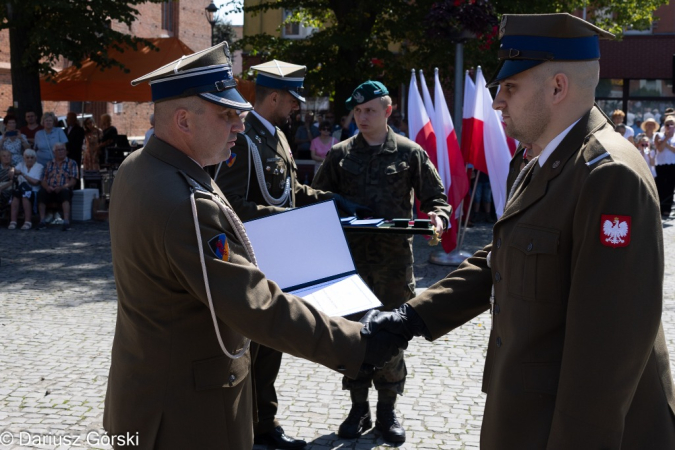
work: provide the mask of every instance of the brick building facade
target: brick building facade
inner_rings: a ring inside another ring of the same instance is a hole
[[[627,113],[627,124],[631,126],[639,124],[646,114],[650,113],[658,118],[669,107],[675,107],[675,93],[673,84],[675,65],[675,2],[659,7],[654,13],[654,22],[651,30],[636,32],[628,30],[620,41],[600,41],[601,58],[600,63],[600,83],[596,92],[596,99],[601,108],[609,114],[616,109],[620,109]]]
[[[211,28],[205,17],[205,8],[211,0],[174,0],[161,3],[142,3],[135,8],[140,12],[137,19],[130,27],[113,21],[112,27],[118,31],[146,38],[175,36],[194,51],[205,49],[211,45]],[[113,125],[117,127],[119,133],[128,135],[130,139],[143,136],[149,127],[149,117],[152,111],[152,103],[132,103],[126,102],[117,104],[102,102],[71,103],[66,101],[57,102],[45,101],[43,105],[43,111],[54,111],[58,117],[64,115],[69,111],[81,112],[84,106],[84,113],[92,114],[98,124],[101,114],[107,113],[112,116]],[[9,33],[4,29],[0,34],[0,114],[3,115],[7,108],[13,104],[10,70],[9,43]],[[64,68],[65,63],[61,63],[57,70]]]

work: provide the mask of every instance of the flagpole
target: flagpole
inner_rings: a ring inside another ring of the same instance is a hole
[[[473,188],[468,209],[469,212],[466,217],[464,228],[464,232],[460,237],[458,244],[458,248],[461,248],[462,243],[467,230],[468,222],[471,214],[471,209],[474,199],[478,181],[480,174],[480,172],[476,171],[478,172],[475,177],[474,187]]]

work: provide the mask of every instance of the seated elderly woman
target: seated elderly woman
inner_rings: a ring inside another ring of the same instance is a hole
[[[46,227],[45,217],[47,204],[54,202],[61,205],[63,212],[63,231],[70,230],[70,205],[73,194],[73,189],[79,179],[79,175],[77,165],[75,161],[67,157],[67,150],[64,143],[58,143],[54,145],[54,161],[50,161],[47,165],[42,178],[41,187],[38,193],[38,203],[41,220],[37,229],[42,229]]]
[[[0,214],[4,214],[6,208],[9,204],[14,180],[14,167],[12,164],[12,155],[9,150],[0,148]]]
[[[21,132],[17,130],[17,121],[15,115],[7,115],[3,120],[5,127],[5,132],[0,138],[0,149],[6,149],[12,154],[12,164],[15,166],[23,161],[23,151],[28,148],[30,148],[30,144],[26,138]]]
[[[17,226],[17,221],[20,204],[23,205],[25,220],[21,230],[29,230],[32,226],[32,215],[36,206],[35,200],[39,189],[43,174],[44,167],[37,162],[37,156],[35,151],[31,149],[26,149],[23,155],[24,161],[18,164],[15,168],[15,175],[18,185],[13,191],[11,205],[11,219],[8,229],[15,229]]]

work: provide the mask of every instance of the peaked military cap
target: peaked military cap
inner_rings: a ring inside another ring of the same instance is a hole
[[[196,95],[210,102],[238,110],[253,110],[252,106],[239,92],[236,88],[236,81],[233,77],[229,49],[227,42],[223,42],[212,47],[183,57],[132,81],[131,85],[135,86],[143,82],[149,82],[152,93],[152,101],[157,102],[177,98],[192,96]]]
[[[499,30],[499,37],[501,41],[498,57],[501,63],[495,76],[487,83],[487,87],[494,87],[502,80],[548,61],[585,61],[596,60],[600,59],[599,39],[613,39],[614,35],[599,28],[582,19],[567,13],[541,14],[503,15]]]
[[[273,60],[268,62],[251,67],[251,69],[257,70],[256,84],[270,88],[287,90],[292,95],[301,102],[305,103],[303,83],[306,72],[306,66],[297,65],[276,60]]]
[[[348,110],[352,110],[355,106],[389,94],[389,91],[383,83],[376,81],[369,80],[361,84],[353,91],[352,96],[347,99],[345,104]]]

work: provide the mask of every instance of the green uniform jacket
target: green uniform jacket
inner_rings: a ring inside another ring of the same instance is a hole
[[[333,193],[317,191],[297,181],[297,167],[293,159],[289,145],[283,133],[277,127],[275,136],[270,135],[269,131],[252,112],[246,116],[244,134],[250,138],[258,149],[263,168],[265,182],[270,193],[276,199],[282,195],[287,177],[291,174],[291,198],[293,207],[302,206],[333,198]],[[222,163],[216,181],[239,217],[244,221],[283,211],[291,205],[287,203],[278,207],[268,205],[261,192],[247,142],[244,136],[240,135],[231,151],[237,156],[231,164]]]
[[[481,436],[481,449],[539,449],[556,450],[585,449],[634,450],[675,448],[675,399],[669,361],[661,320],[664,261],[662,232],[657,195],[650,171],[636,148],[618,134],[595,107],[576,124],[526,187],[518,189],[494,228],[493,243],[467,260],[455,271],[410,302],[424,320],[434,340],[489,308],[491,284],[495,286],[494,328],[490,334],[482,387],[487,396]],[[603,215],[630,217],[630,243],[616,248],[604,245]],[[486,262],[487,251],[491,251],[491,270]]]
[[[190,189],[183,172],[207,190],[223,198],[222,193],[205,171],[183,153],[154,136],[145,148],[130,155],[120,167],[111,195],[110,224],[113,263],[118,296],[118,312],[103,423],[110,435],[139,432],[140,449],[251,449],[253,437],[250,355],[234,360],[224,355],[218,343],[208,305],[190,201]],[[246,337],[278,350],[323,364],[348,376],[356,377],[365,353],[365,344],[360,337],[361,324],[325,316],[298,298],[284,293],[248,261],[245,251],[216,203],[197,191],[195,195],[205,262],[219,328],[226,348],[232,353],[242,348]],[[219,259],[208,242],[224,232],[229,246],[229,257]]]
[[[378,152],[374,152],[361,134],[336,144],[327,155],[312,184],[314,188],[338,193],[347,199],[372,209],[374,217],[389,219],[398,218],[412,218],[414,195],[419,199],[421,210],[427,213],[435,211],[447,224],[451,211],[441,180],[427,154],[419,145],[388,128],[387,140]],[[406,271],[412,279],[413,252],[411,235],[385,235],[373,233],[353,233],[346,234],[353,257],[361,274],[363,266],[381,266],[375,271],[383,271],[385,276],[390,272],[397,272],[401,282],[414,282],[403,279]],[[389,299],[382,299],[386,309],[399,304],[387,305]]]

